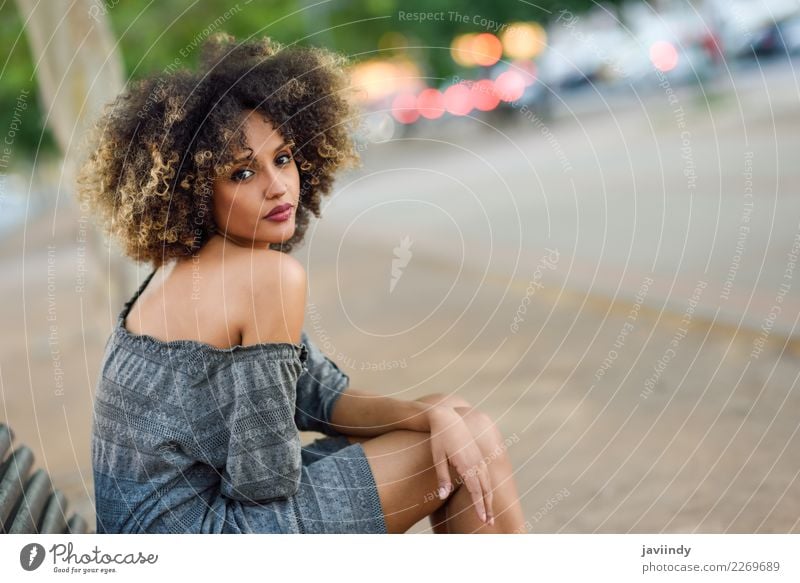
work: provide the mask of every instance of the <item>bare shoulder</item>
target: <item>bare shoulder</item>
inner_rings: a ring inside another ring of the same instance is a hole
[[[272,342],[282,342],[299,343],[304,317],[307,288],[307,278],[304,266],[295,258],[285,253],[268,249],[241,249],[233,254],[226,254],[224,276],[226,283],[226,304],[231,307],[230,316],[239,324],[242,345]]]

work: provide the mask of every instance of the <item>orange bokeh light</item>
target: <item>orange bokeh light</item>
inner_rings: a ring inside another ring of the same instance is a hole
[[[472,53],[472,57],[476,64],[483,66],[490,66],[495,64],[500,59],[503,49],[501,41],[494,35],[490,33],[481,33],[473,38],[470,47]]]
[[[484,66],[491,66],[498,62],[502,55],[503,50],[503,46],[499,38],[493,34],[487,32],[478,34],[472,33],[463,34],[454,38],[451,44],[451,55],[455,62],[465,67]]]
[[[473,67],[475,64],[471,49],[473,37],[477,36],[473,33],[467,33],[454,38],[451,44],[451,55],[454,61],[458,64],[465,67]]]

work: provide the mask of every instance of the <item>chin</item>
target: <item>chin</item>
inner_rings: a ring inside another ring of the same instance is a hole
[[[264,233],[263,239],[272,244],[283,243],[289,240],[295,234],[295,226],[293,220],[280,225],[276,225]],[[292,224],[285,224],[290,223]]]

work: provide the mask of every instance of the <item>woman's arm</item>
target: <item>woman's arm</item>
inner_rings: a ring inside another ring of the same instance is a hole
[[[401,429],[420,431],[430,431],[429,412],[440,406],[412,400],[401,400],[349,388],[336,398],[332,411],[330,421],[331,426],[341,433],[358,436],[377,436],[392,430]]]
[[[295,420],[299,431],[316,431],[329,435],[377,436],[395,429],[405,429],[429,432],[430,427],[426,411],[433,409],[433,404],[380,396],[376,394],[352,389],[348,374],[322,352],[303,330],[300,341],[306,346],[308,353],[306,362],[307,370],[298,380],[297,387]]]

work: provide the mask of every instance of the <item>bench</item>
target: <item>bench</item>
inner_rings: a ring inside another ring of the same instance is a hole
[[[0,423],[0,533],[17,534],[86,534],[88,530],[87,522],[80,516],[74,513],[67,519],[67,500],[62,492],[53,489],[50,478],[46,471],[40,468],[32,472],[34,457],[31,449],[24,445],[18,447],[7,456],[15,436],[7,425]]]

